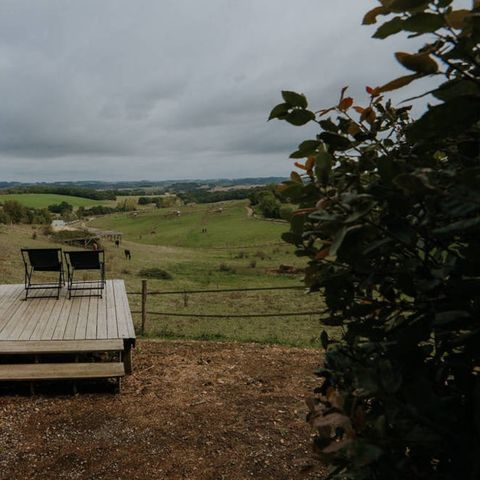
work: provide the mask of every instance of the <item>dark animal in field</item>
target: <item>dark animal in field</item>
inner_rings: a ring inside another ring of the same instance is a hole
[[[126,261],[127,260],[131,260],[131,254],[130,250],[126,249],[124,251]]]
[[[115,240],[115,247],[118,248],[120,243],[120,242],[117,238],[117,240]]]

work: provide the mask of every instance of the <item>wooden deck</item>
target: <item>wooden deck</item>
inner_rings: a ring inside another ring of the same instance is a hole
[[[73,379],[116,378],[120,387],[121,377],[126,373],[131,373],[131,349],[135,342],[135,332],[124,283],[122,280],[107,280],[102,298],[95,296],[69,297],[65,288],[57,300],[55,290],[41,289],[35,290],[26,301],[24,285],[0,285],[0,381],[31,381]],[[84,359],[82,364],[78,361],[80,357]]]
[[[53,290],[38,290],[31,293],[32,297],[25,301],[24,297],[25,291],[23,285],[0,285],[0,354],[2,350],[2,341],[10,341],[92,340],[122,339],[132,345],[135,341],[135,335],[133,323],[123,280],[107,280],[103,298],[89,296],[68,299],[66,291],[62,292],[58,301],[56,297],[48,298],[35,298],[35,296],[54,294]]]

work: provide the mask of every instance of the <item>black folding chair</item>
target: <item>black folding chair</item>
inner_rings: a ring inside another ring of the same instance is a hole
[[[65,284],[64,277],[64,273],[61,249],[57,248],[23,248],[21,252],[25,268],[25,291],[26,289],[25,301],[28,297],[30,290],[41,289],[57,289],[57,300],[59,297],[61,288]],[[32,277],[35,272],[54,272],[58,273],[58,281],[54,282],[32,283]],[[48,298],[52,296],[43,295],[41,296],[35,296],[35,298]]]
[[[64,251],[67,267],[67,273],[68,281],[67,286],[69,293],[69,300],[72,296],[73,291],[91,291],[88,294],[80,294],[74,296],[97,296],[102,297],[105,284],[105,256],[103,250],[94,250],[90,251]],[[86,280],[80,281],[74,279],[75,271],[80,271],[91,270],[98,270],[101,277],[97,280]],[[98,291],[98,293],[91,294],[92,289]]]

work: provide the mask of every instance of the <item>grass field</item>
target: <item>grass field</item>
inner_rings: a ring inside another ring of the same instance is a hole
[[[0,202],[4,202],[10,200],[15,200],[27,207],[38,208],[46,208],[50,205],[54,204],[58,204],[64,201],[76,207],[84,206],[85,207],[89,207],[97,205],[102,205],[109,202],[94,200],[78,197],[65,195],[51,194],[27,194],[14,194],[0,195]]]
[[[252,250],[256,245],[263,246],[281,243],[281,234],[288,229],[288,225],[281,223],[276,223],[247,216],[247,201],[242,200],[210,204],[204,204],[162,209],[151,209],[134,214],[128,214],[120,213],[99,218],[90,224],[96,227],[122,231],[128,240],[146,244],[194,248],[215,248],[244,247]],[[180,211],[180,216],[176,216],[176,211]],[[201,231],[206,228],[206,232]]]
[[[120,230],[126,235],[119,249],[107,240],[102,246],[106,251],[108,278],[124,278],[129,292],[139,292],[141,288],[142,270],[148,268],[160,268],[172,276],[171,280],[148,279],[148,287],[150,291],[234,288],[284,286],[302,286],[302,274],[280,274],[277,269],[281,264],[304,268],[306,259],[295,257],[293,247],[281,242],[280,236],[289,226],[252,218],[247,215],[246,201],[224,202],[222,214],[218,212],[219,204],[196,205],[181,208],[181,217],[172,217],[169,209],[156,209],[139,213],[137,218],[128,213],[108,215],[96,218],[90,225],[99,228]],[[266,318],[224,318],[174,317],[167,313],[216,314],[226,315],[230,314],[275,313],[323,310],[323,300],[317,295],[307,295],[301,290],[282,290],[278,291],[213,293],[148,296],[147,310],[164,314],[147,316],[147,335],[175,339],[210,339],[236,341],[251,341],[302,346],[318,346],[318,337],[322,329],[318,315]],[[54,246],[52,240],[42,235],[41,228],[19,225],[0,228],[0,270],[4,283],[23,281],[23,273],[19,250],[20,246]],[[132,310],[140,311],[140,295],[131,295],[129,299]],[[124,248],[131,250],[132,260],[126,260],[123,253]],[[134,319],[139,326],[140,315],[135,314]],[[35,230],[37,239],[31,239]],[[207,228],[207,232],[202,234],[202,228]]]

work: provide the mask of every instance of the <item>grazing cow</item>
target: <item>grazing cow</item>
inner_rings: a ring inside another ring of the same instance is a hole
[[[124,252],[126,261],[127,260],[131,260],[131,253],[129,249],[125,249]]]
[[[117,238],[115,241],[115,247],[118,248],[120,243],[120,242]]]

